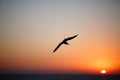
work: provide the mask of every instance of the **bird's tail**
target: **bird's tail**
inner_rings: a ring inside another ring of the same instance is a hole
[[[67,42],[65,42],[63,43],[69,45],[69,43]]]

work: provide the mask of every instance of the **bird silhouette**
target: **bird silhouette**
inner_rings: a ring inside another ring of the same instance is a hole
[[[66,38],[61,42],[60,42],[56,48],[55,48],[53,52],[54,52],[63,44],[69,45],[69,43],[67,41],[72,39],[78,36],[79,35],[77,35],[70,37]]]

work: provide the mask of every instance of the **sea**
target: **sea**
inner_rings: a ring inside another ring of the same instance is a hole
[[[95,75],[81,74],[0,74],[0,80],[120,80],[120,75],[119,74],[113,75]]]

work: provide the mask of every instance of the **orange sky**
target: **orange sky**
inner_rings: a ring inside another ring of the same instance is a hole
[[[0,25],[0,38],[1,36],[0,45],[0,72],[32,72],[49,73],[47,72],[54,73],[88,73],[99,74],[100,70],[105,69],[110,74],[120,73],[120,40],[119,33],[120,35],[119,20],[119,12],[120,12],[118,3],[113,1],[93,1],[89,2],[81,1],[45,1],[39,0],[41,1],[12,1],[8,2],[2,1],[0,7],[1,12],[0,16],[2,17],[0,20],[1,24]],[[75,34],[79,34],[79,36],[68,42],[71,44],[68,46],[63,44],[55,53],[51,53],[60,41],[61,42],[64,38],[75,35]]]

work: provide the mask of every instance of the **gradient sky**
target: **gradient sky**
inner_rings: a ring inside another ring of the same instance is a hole
[[[105,69],[110,74],[116,73],[120,73],[120,2],[117,0],[0,0],[0,72],[25,72],[56,73],[99,73],[101,69]],[[59,49],[59,50],[52,54],[52,52],[59,42],[61,42],[64,38],[75,35],[79,33],[79,36],[68,42],[71,44],[68,46],[63,44]]]

